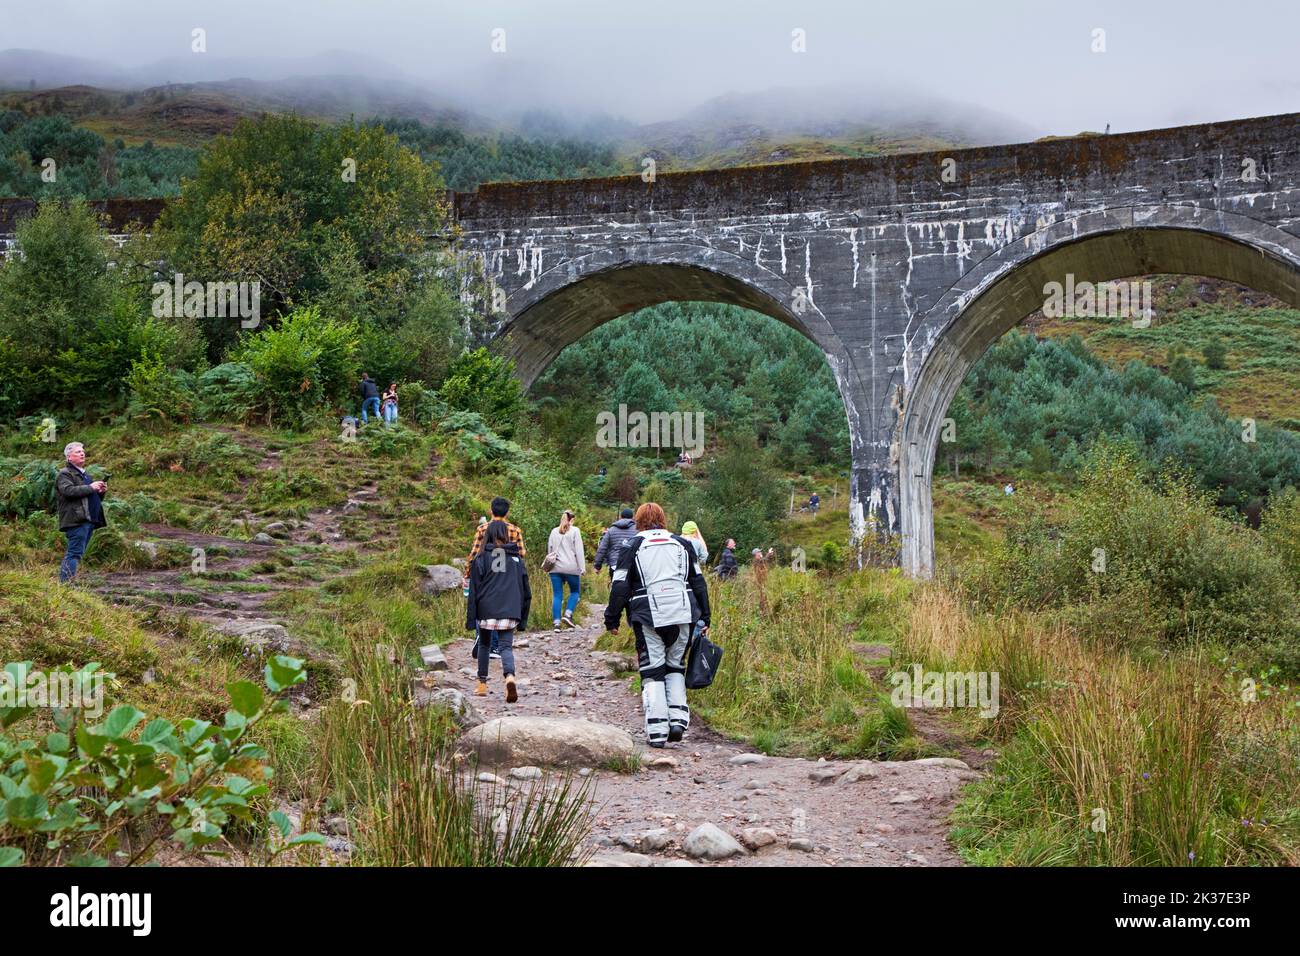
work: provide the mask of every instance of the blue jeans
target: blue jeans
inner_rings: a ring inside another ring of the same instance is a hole
[[[549,575],[553,591],[552,620],[559,620],[561,616],[561,608],[563,603],[563,587],[567,584],[569,591],[567,606],[567,615],[571,618],[579,600],[580,590],[580,579],[578,575],[572,574],[562,574],[553,572]]]
[[[498,631],[493,630],[486,633],[491,634],[489,653],[499,653],[499,644]],[[475,632],[475,640],[480,641],[483,632],[478,628],[476,623]]]
[[[383,419],[387,424],[397,421],[397,405],[390,403],[383,405],[382,413]]]
[[[66,553],[60,567],[59,580],[65,583],[74,578],[77,572],[79,562],[84,555],[90,541],[94,526],[91,522],[87,521],[64,532],[67,539]]]
[[[362,406],[362,420],[363,424],[368,422],[368,410],[373,406],[375,416],[380,417],[380,401],[378,397],[363,399]]]
[[[503,676],[511,676],[515,674],[515,661],[513,653],[513,630],[503,630],[499,631],[479,632],[493,634],[492,644],[500,650]],[[487,681],[490,659],[488,653],[484,653],[484,649],[481,640],[477,661],[478,668],[477,673],[479,681]]]

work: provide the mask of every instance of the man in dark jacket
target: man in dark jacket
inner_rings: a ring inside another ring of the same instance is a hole
[[[106,482],[92,480],[84,470],[86,458],[84,447],[81,443],[73,442],[65,446],[64,453],[68,465],[59,472],[56,483],[57,507],[60,530],[65,533],[67,540],[66,552],[59,571],[59,581],[65,583],[73,579],[95,529],[106,525],[101,499],[107,490]]]
[[[363,372],[358,391],[362,401],[362,424],[368,423],[368,409],[373,408],[375,416],[380,417],[380,393],[376,385],[370,378],[368,374]]]
[[[465,629],[478,631],[476,696],[486,696],[490,658],[488,634],[496,636],[506,687],[506,701],[511,704],[517,700],[513,638],[515,631],[525,631],[531,604],[531,592],[528,575],[518,544],[511,540],[506,522],[499,519],[488,522],[481,550],[470,565]]]
[[[727,539],[726,544],[719,559],[716,570],[719,580],[728,580],[735,577],[738,571],[738,563],[735,558],[734,551],[736,545],[734,539]]]
[[[619,552],[625,542],[636,535],[634,513],[631,508],[623,508],[620,517],[605,531],[600,540],[595,554],[594,567],[598,572],[603,564],[607,565],[612,576],[618,563]]]
[[[690,715],[686,696],[685,675],[686,651],[697,621],[707,630],[711,618],[706,582],[698,567],[694,548],[688,540],[665,530],[666,517],[660,505],[645,502],[637,509],[635,521],[638,533],[622,546],[605,615],[605,627],[615,633],[625,607],[635,637],[641,681],[647,743],[652,747],[663,748],[667,742],[680,741],[688,728]]]

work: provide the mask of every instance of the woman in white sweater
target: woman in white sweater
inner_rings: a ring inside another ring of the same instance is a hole
[[[552,563],[549,570],[553,593],[553,626],[556,631],[560,630],[562,624],[575,628],[573,617],[580,595],[580,577],[585,571],[585,558],[581,533],[577,526],[573,524],[574,513],[568,509],[562,513],[560,524],[551,531],[548,541],[548,563]],[[563,599],[563,589],[566,584],[569,589],[567,608],[562,613]]]

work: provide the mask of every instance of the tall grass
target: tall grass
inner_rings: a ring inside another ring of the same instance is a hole
[[[871,573],[831,578],[776,567],[761,580],[749,570],[731,582],[711,583],[712,639],[724,647],[723,663],[712,687],[692,695],[692,705],[714,728],[770,752],[848,756],[884,756],[912,752],[924,747],[913,736],[907,717],[884,698],[854,645],[869,640],[891,640],[901,615],[908,584],[896,575]]]
[[[582,861],[581,848],[589,828],[590,798],[585,781],[578,783],[568,777],[538,785],[524,793],[481,791],[471,774],[459,769],[454,752],[456,731],[446,710],[438,707],[416,708],[410,699],[411,670],[405,663],[422,639],[419,629],[383,631],[366,611],[374,608],[366,601],[352,608],[341,628],[348,643],[344,670],[356,686],[328,705],[320,728],[320,796],[340,807],[349,819],[354,845],[353,863],[365,865],[410,866],[560,866]],[[398,664],[375,652],[376,637],[383,637],[395,648]],[[434,603],[459,607],[459,594],[445,596]]]
[[[934,588],[917,597],[903,648],[935,669],[999,670],[1004,699],[998,720],[1007,744],[992,778],[972,788],[958,810],[954,835],[968,859],[985,863],[1033,865],[1231,865],[1300,862],[1300,737],[1294,705],[1271,693],[1245,701],[1236,682],[1196,652],[1142,661],[1105,643],[1080,638],[1058,621],[1026,614],[997,617],[974,615],[950,594]]]

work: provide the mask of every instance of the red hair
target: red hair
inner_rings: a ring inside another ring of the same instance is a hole
[[[638,531],[654,529],[663,529],[666,524],[666,516],[663,509],[657,503],[647,502],[639,506],[635,513],[635,524]]]

